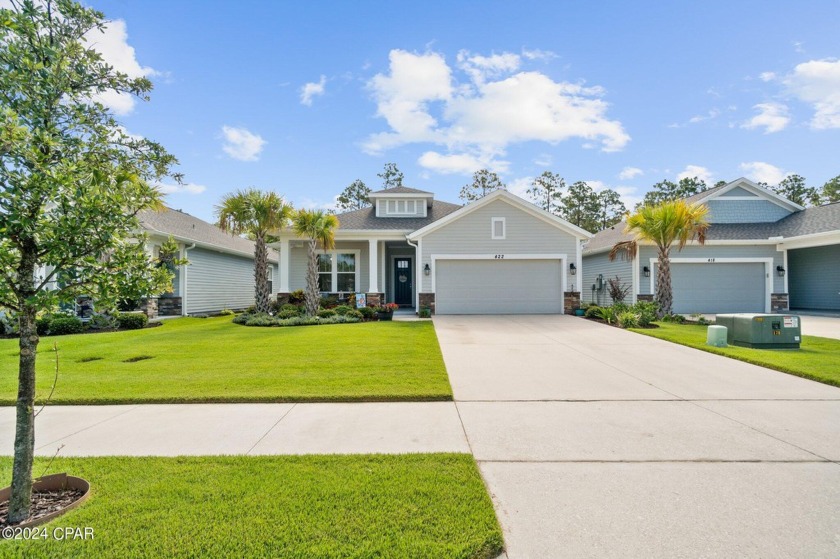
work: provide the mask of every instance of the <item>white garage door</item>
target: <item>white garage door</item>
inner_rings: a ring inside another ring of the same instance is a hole
[[[546,314],[563,312],[562,268],[560,260],[437,260],[436,265],[436,287],[435,306],[437,314]]]
[[[765,265],[760,263],[672,263],[673,312],[680,314],[702,313],[707,314],[746,312],[765,313],[766,290]]]

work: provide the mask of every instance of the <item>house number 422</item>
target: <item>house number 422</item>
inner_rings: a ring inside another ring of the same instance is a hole
[[[505,255],[503,254],[496,254],[495,257],[495,259],[504,259],[505,257]]]

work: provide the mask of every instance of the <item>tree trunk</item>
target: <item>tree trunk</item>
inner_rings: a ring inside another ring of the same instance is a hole
[[[669,257],[670,247],[660,247],[658,256],[657,279],[657,284],[655,296],[655,301],[659,304],[659,308],[657,312],[659,318],[672,314],[672,300],[673,302]]]
[[[34,452],[34,406],[36,374],[35,369],[37,348],[39,341],[36,329],[37,308],[26,301],[26,297],[19,297],[21,311],[18,315],[20,336],[19,343],[20,354],[19,361],[18,394],[16,404],[16,427],[11,492],[8,515],[8,524],[16,524],[29,518],[32,487],[32,472]],[[18,271],[24,293],[30,293],[34,288],[34,279],[35,267],[34,258],[24,257]]]
[[[318,287],[318,271],[317,248],[316,239],[309,239],[308,252],[309,259],[306,280],[305,306],[307,316],[315,316],[318,310],[320,301],[320,295]]]
[[[255,241],[255,262],[254,266],[255,288],[255,303],[256,311],[260,313],[270,313],[270,309],[271,297],[268,285],[267,268],[267,249],[264,237],[261,235],[257,235]]]

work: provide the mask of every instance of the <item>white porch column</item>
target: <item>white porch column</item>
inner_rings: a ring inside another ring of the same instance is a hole
[[[289,239],[280,239],[279,267],[280,283],[278,292],[283,293],[290,293],[289,278],[290,256],[290,243]]]
[[[578,241],[577,245],[576,258],[576,275],[575,284],[576,290],[580,295],[582,301],[582,278],[583,274],[582,257],[582,243]]]
[[[378,285],[379,276],[378,275],[379,255],[378,248],[378,240],[372,238],[369,242],[369,253],[368,257],[369,263],[369,287],[368,291],[376,293],[380,292]]]

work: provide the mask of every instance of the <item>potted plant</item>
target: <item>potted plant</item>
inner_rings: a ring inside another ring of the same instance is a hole
[[[394,311],[399,308],[399,305],[395,303],[385,303],[387,304],[377,307],[376,310],[377,316],[379,320],[388,321],[392,320],[393,314]]]

